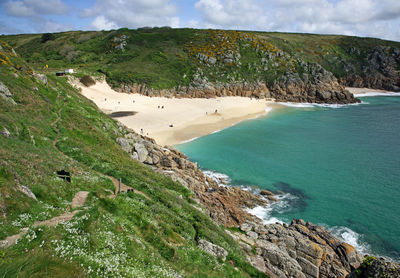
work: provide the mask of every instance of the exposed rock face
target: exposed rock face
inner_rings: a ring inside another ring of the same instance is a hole
[[[280,101],[300,102],[321,103],[336,103],[343,104],[360,102],[354,96],[341,85],[338,82],[334,75],[318,65],[311,66],[308,66],[308,74],[305,72],[301,78],[298,73],[289,72],[284,75],[279,81],[275,81],[271,89],[270,87],[272,97]]]
[[[0,81],[0,97],[4,99],[4,100],[9,102],[15,105],[17,103],[13,100],[12,95],[7,86]]]
[[[390,47],[377,46],[367,57],[367,61],[363,67],[361,75],[352,74],[340,80],[341,83],[347,86],[356,87],[363,87],[393,91],[397,92],[400,91],[400,50]]]
[[[374,257],[370,257],[366,256],[360,268],[352,272],[347,278],[380,278],[378,277],[393,278],[400,277],[400,264],[394,262],[388,261],[382,258],[378,259]]]
[[[202,203],[208,210],[209,214],[213,220],[228,227],[235,227],[247,220],[256,219],[243,210],[243,208],[252,208],[258,205],[266,206],[268,202],[253,194],[236,187],[218,187],[218,188],[204,192],[198,193],[198,197]]]
[[[220,257],[224,260],[225,260],[228,253],[225,249],[206,240],[202,239],[201,238],[198,242],[198,247],[207,253],[215,257]]]
[[[37,200],[36,196],[35,195],[29,188],[25,186],[20,185],[16,188],[20,191],[29,197],[35,200]]]
[[[246,234],[237,232],[231,233],[232,237],[239,241],[247,253],[250,263],[260,270],[269,274],[274,277],[344,277],[361,265],[362,260],[362,256],[351,246],[341,241],[334,237],[323,227],[314,225],[310,223],[306,223],[302,220],[293,220],[290,225],[273,224],[267,225],[262,225],[255,223],[246,223],[239,228]],[[256,248],[255,252],[252,251]]]
[[[36,79],[41,81],[43,84],[47,85],[47,82],[48,84],[47,76],[43,74],[34,73],[33,75]]]
[[[219,187],[217,183],[213,180],[204,176],[203,172],[198,169],[196,164],[192,162],[181,152],[171,147],[161,147],[156,144],[154,140],[137,134],[133,132],[131,132],[122,137],[117,138],[117,142],[123,150],[130,154],[132,158],[150,166],[156,171],[168,176],[180,183],[195,193],[198,200],[207,209],[207,213],[217,222],[226,226],[237,226],[248,220],[255,221],[255,217],[243,210],[243,208],[252,208],[258,205],[266,205],[269,201],[239,188],[231,187]]]
[[[0,134],[6,137],[7,138],[9,138],[11,134],[10,133],[6,128],[2,128],[4,129],[1,131],[0,130]]]
[[[154,90],[142,84],[136,84],[130,85],[124,84],[116,90],[128,93],[137,93],[149,96],[200,98],[211,97],[236,96],[262,98],[273,98],[279,101],[290,102],[332,103],[338,103],[343,104],[360,102],[340,84],[333,74],[327,71],[318,64],[303,64],[307,71],[300,77],[297,72],[288,72],[282,77],[274,81],[273,85],[269,87],[263,82],[255,82],[251,83],[247,82],[215,83],[209,82],[206,78],[196,74],[190,86],[175,88],[168,90]]]

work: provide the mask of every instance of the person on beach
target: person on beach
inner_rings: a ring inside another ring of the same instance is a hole
[[[141,128],[141,132],[143,135],[143,128]]]

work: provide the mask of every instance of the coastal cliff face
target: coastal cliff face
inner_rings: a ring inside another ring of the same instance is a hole
[[[246,209],[258,206],[265,206],[277,201],[273,193],[263,190],[259,196],[240,188],[223,185],[225,181],[209,177],[197,168],[196,164],[188,160],[186,156],[174,148],[166,146],[160,147],[151,139],[137,134],[121,125],[123,136],[117,139],[118,144],[134,159],[143,162],[156,171],[170,177],[192,191],[195,195],[198,203],[202,205],[202,210],[210,216],[217,223],[227,227],[226,232],[237,241],[247,256],[247,260],[260,271],[272,277],[295,277],[304,278],[313,277],[317,278],[340,277],[366,277],[357,275],[361,273],[366,273],[364,257],[352,246],[334,237],[326,228],[301,220],[294,219],[290,224],[263,224],[260,219],[248,213]],[[388,269],[392,269],[393,264],[382,259],[379,261],[387,267],[375,267],[367,273],[375,273],[373,277],[378,277]]]
[[[274,99],[277,101],[288,102],[329,103],[347,104],[361,102],[346,90],[332,74],[318,65],[308,66],[309,73],[303,73],[301,77],[297,72],[288,72],[278,80],[275,80],[269,88],[264,82],[256,82],[252,83],[244,82],[220,83],[214,84],[208,81],[207,77],[196,76],[191,86],[167,90],[157,90],[150,88],[145,85],[133,84],[134,85],[123,84],[115,90],[125,93],[137,93],[152,97],[156,96],[163,97],[174,97],[197,98],[214,97],[235,96]]]
[[[351,74],[340,79],[341,83],[347,86],[354,87],[363,87],[393,91],[397,92],[400,91],[400,70],[399,66],[400,62],[400,50],[392,47],[378,46],[370,52],[366,59],[367,63],[362,68],[361,74]]]

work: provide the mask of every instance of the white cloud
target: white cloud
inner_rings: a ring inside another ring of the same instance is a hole
[[[180,19],[177,17],[178,9],[175,5],[171,4],[169,0],[97,0],[94,6],[83,11],[82,10],[81,16],[86,17],[96,17],[90,26],[97,29],[95,25],[101,25],[101,23],[105,23],[102,28],[107,26],[111,28],[124,27],[133,28],[147,26],[164,26],[179,27]]]
[[[96,30],[105,30],[116,29],[117,27],[117,25],[113,22],[109,21],[103,16],[97,16],[92,22],[90,26],[92,28]]]
[[[362,36],[375,36],[388,39],[399,40],[400,18],[400,0],[395,0],[197,0],[195,7],[201,14],[202,22],[196,22],[197,26],[213,25],[219,28],[227,28],[275,31],[306,32],[355,35]]]
[[[25,0],[17,1],[9,0],[4,3],[4,8],[6,13],[11,16],[22,17],[40,16],[48,14],[64,14],[68,13],[68,7],[60,0]]]
[[[195,4],[195,8],[198,9],[207,23],[219,26],[224,26],[237,29],[246,28],[255,29],[263,28],[267,23],[267,15],[258,5],[256,1],[250,0],[246,1],[236,0],[224,1],[226,0],[200,0]]]

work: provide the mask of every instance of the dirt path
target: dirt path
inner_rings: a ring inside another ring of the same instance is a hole
[[[58,127],[57,128],[57,124],[61,119],[62,109],[61,107],[58,111],[58,117],[55,121],[51,123],[51,127],[52,125],[57,131],[57,135],[53,142],[53,146],[55,147],[57,143],[60,136],[60,131]]]
[[[149,197],[144,193],[129,186],[128,186],[121,182],[120,187],[120,192],[127,192],[129,188],[129,190],[133,190],[134,193],[141,195],[147,199],[147,200],[151,200],[151,198]],[[113,177],[109,176],[109,177],[112,181],[115,187],[115,194],[113,195],[114,199],[119,190],[119,181]]]
[[[83,206],[88,196],[89,192],[85,191],[79,191],[79,192],[75,194],[74,198],[72,200],[72,204],[71,206],[73,209],[78,207]]]
[[[51,227],[57,226],[58,224],[66,222],[71,220],[75,215],[82,210],[76,210],[72,212],[68,211],[60,215],[47,220],[35,222],[32,226],[35,227],[41,226],[43,225]],[[6,248],[13,245],[23,236],[28,232],[29,228],[23,228],[19,234],[13,235],[5,238],[4,240],[0,241],[0,247]],[[89,193],[90,192],[84,191],[78,191],[75,195],[72,201],[72,208],[76,208],[84,205],[85,202]]]

